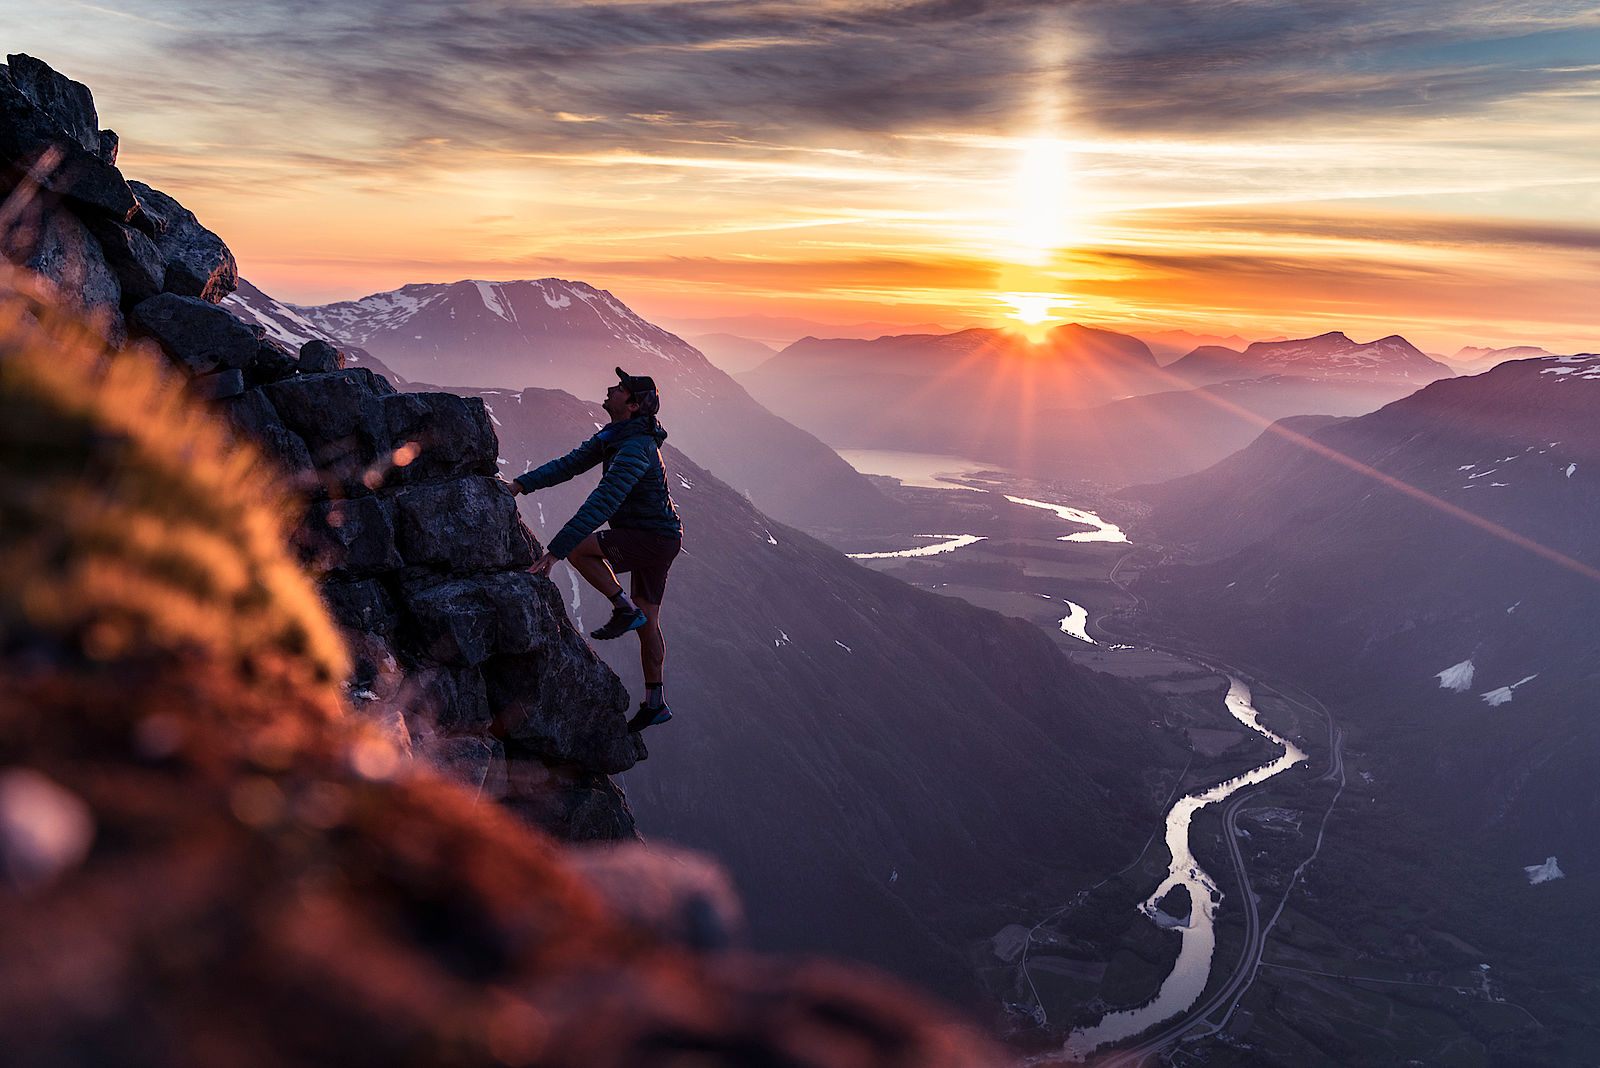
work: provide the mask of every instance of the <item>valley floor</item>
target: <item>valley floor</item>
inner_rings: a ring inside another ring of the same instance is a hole
[[[1477,903],[1427,862],[1437,850],[1428,842],[1396,841],[1393,828],[1401,824],[1363,770],[1362,739],[1348,745],[1332,716],[1313,696],[1250,672],[1263,721],[1310,753],[1309,767],[1268,784],[1225,813],[1203,810],[1191,830],[1192,849],[1222,889],[1214,970],[1201,1007],[1245,965],[1251,970],[1220,1011],[1188,1020],[1170,1042],[1108,1063],[1194,1065],[1566,1065],[1599,1060],[1592,1023],[1582,1022],[1584,990],[1600,995],[1596,978],[1541,979],[1538,959],[1510,959],[1463,936]],[[827,540],[851,554],[896,552],[967,534],[983,539],[932,555],[870,557],[860,562],[916,585],[1032,622],[1051,634],[1066,654],[1087,667],[1144,684],[1175,699],[1168,730],[1182,732],[1193,757],[1173,795],[1240,773],[1270,758],[1265,746],[1220,712],[1225,681],[1188,635],[1142,635],[1136,574],[1160,560],[1159,545],[1059,540],[1083,527],[1007,499],[1020,496],[1069,502],[1137,530],[1138,512],[1097,486],[1016,484],[995,473],[967,473],[959,490],[883,485],[906,507],[906,530],[898,534],[834,532]],[[973,950],[973,963],[993,996],[1007,1005],[1011,1040],[1037,1057],[1059,1047],[1066,1028],[1151,998],[1176,953],[1176,935],[1157,929],[1134,908],[1161,881],[1168,860],[1156,827],[1150,844],[1134,865],[1077,894],[1031,928],[1013,924]],[[1250,953],[1237,878],[1226,854],[1232,838],[1259,913],[1273,921]],[[1504,971],[1514,975],[1517,988],[1558,986],[1537,1006],[1508,1000]],[[1394,885],[1375,887],[1360,880],[1383,871]]]

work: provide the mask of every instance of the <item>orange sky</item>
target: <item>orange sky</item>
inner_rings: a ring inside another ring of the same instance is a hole
[[[278,298],[313,304],[418,282],[559,275],[606,287],[648,317],[797,316],[817,321],[1003,325],[1021,303],[1041,314],[1121,328],[1212,330],[1257,337],[1340,329],[1361,340],[1396,332],[1446,355],[1462,345],[1541,344],[1558,351],[1592,351],[1600,264],[1599,13],[1586,3],[1390,0],[1082,0],[1078,3],[563,2],[334,0],[308,11],[263,4],[235,10],[181,0],[87,2],[5,3],[23,14],[7,41],[93,88],[103,121],[123,135],[122,170],[174,194],[231,244],[245,276]]]

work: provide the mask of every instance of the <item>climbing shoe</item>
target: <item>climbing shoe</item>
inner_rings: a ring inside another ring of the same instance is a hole
[[[641,703],[638,712],[629,720],[629,731],[634,733],[642,731],[646,727],[663,724],[671,719],[672,714],[669,707],[665,704],[653,707]]]
[[[614,639],[641,627],[647,622],[647,617],[642,610],[616,607],[608,622],[590,633],[591,638],[603,640]]]

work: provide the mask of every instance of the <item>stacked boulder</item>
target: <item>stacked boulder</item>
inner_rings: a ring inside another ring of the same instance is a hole
[[[160,322],[169,330],[228,333],[214,306],[237,285],[237,267],[227,247],[175,201],[140,183],[126,181],[115,165],[119,141],[115,132],[100,129],[90,90],[30,56],[17,54],[0,67],[0,193],[6,198],[0,226],[5,255],[56,284],[63,302],[92,317],[110,342],[126,338],[130,320]],[[198,375],[241,369],[253,362],[257,351],[236,341],[219,347],[215,356],[188,369]]]
[[[553,582],[526,572],[539,552],[537,541],[519,517],[509,487],[496,476],[498,442],[482,400],[445,393],[396,393],[384,378],[360,367],[301,373],[253,388],[224,404],[231,420],[295,470],[314,498],[295,536],[303,559],[322,575],[325,601],[348,636],[355,664],[351,700],[368,715],[402,719],[414,750],[565,839],[616,838],[634,834],[625,799],[607,776],[627,769],[646,754],[641,740],[625,728],[625,688],[574,629]]]
[[[443,393],[398,393],[383,377],[353,366],[327,341],[312,340],[295,353],[218,305],[239,282],[235,260],[225,244],[177,201],[141,183],[125,181],[115,166],[118,137],[100,128],[90,91],[27,55],[10,55],[0,73],[0,235],[5,257],[54,283],[62,303],[87,316],[109,343],[139,338],[158,347],[196,393],[216,401],[234,427],[273,457],[309,505],[294,539],[302,558],[321,574],[326,603],[348,637],[356,670],[347,688],[356,711],[391,728],[401,743],[561,838],[612,839],[636,835],[625,798],[609,778],[647,755],[641,740],[626,731],[627,692],[572,626],[551,581],[526,573],[540,549],[497,473],[498,443],[482,401]]]

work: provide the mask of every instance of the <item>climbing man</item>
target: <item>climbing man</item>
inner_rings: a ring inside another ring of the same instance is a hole
[[[575,515],[562,528],[530,570],[546,576],[558,560],[567,559],[589,584],[610,599],[614,607],[610,619],[590,634],[595,639],[614,639],[637,629],[646,696],[629,723],[630,732],[665,723],[672,715],[664,699],[664,642],[658,620],[669,568],[681,548],[682,526],[667,487],[660,446],[668,435],[658,422],[659,397],[652,377],[628,375],[618,367],[619,382],[608,389],[603,407],[611,422],[572,451],[512,480],[513,493],[527,493],[559,484],[601,463],[604,476]],[[616,577],[618,572],[631,572],[631,597]],[[595,533],[608,520],[609,529]]]

